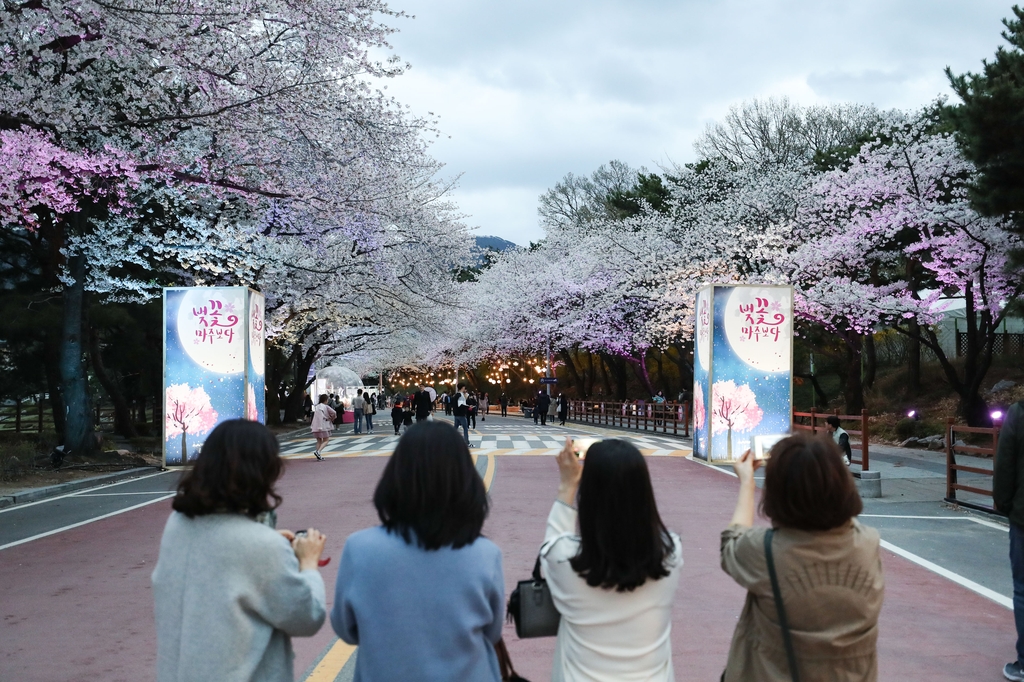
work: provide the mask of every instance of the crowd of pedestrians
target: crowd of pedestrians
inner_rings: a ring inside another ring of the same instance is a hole
[[[449,400],[457,431],[446,421],[419,418],[422,402],[417,395],[396,400],[391,421],[405,429],[372,495],[381,524],[350,535],[342,553],[329,622],[340,639],[359,647],[354,680],[500,680],[507,651],[500,640],[507,607],[501,550],[481,533],[491,504],[466,443],[472,395],[463,384]],[[317,566],[326,539],[318,530],[275,530],[276,481],[283,469],[275,437],[260,424],[235,419],[216,426],[195,464],[179,484],[153,576],[158,638],[158,679],[293,680],[291,637],[314,635],[327,617],[325,586]],[[722,675],[722,680],[877,680],[876,646],[883,587],[878,532],[859,523],[860,499],[842,454],[831,438],[796,435],[776,443],[767,459],[761,508],[773,528],[756,528],[754,471],[761,463],[748,452],[734,465],[740,487],[732,521],[721,533],[721,568],[747,591]],[[558,486],[539,545],[537,564],[559,614],[552,680],[674,680],[670,633],[673,604],[684,564],[681,539],[661,520],[645,458],[629,441],[599,440],[582,453],[569,438],[557,458]],[[317,427],[332,420],[331,395],[324,395],[312,411]],[[362,417],[377,398],[363,395]]]

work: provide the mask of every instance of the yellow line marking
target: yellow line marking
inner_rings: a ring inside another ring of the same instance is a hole
[[[496,466],[496,457],[489,453],[483,480],[486,489],[489,493],[495,472]]]
[[[339,639],[328,651],[307,678],[303,682],[333,682],[355,651],[357,646],[348,644]]]

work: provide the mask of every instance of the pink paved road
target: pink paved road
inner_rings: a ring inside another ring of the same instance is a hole
[[[169,503],[163,502],[0,552],[0,614],[4,620],[0,644],[0,680],[53,682],[59,680],[137,681],[153,679],[154,635],[149,581]],[[1012,614],[1008,610],[888,552],[882,552],[888,586],[881,624],[880,673],[881,680],[999,680],[1001,665],[1012,657],[1014,634]],[[718,535],[731,513],[736,480],[692,462],[676,458],[649,458],[665,523],[681,534],[684,544],[684,574],[675,607],[673,641],[677,680],[718,680],[732,632],[744,595],[718,568]],[[280,526],[293,528],[314,524],[329,533],[328,552],[334,559],[324,572],[330,596],[341,546],[348,533],[377,522],[370,500],[384,458],[338,458],[324,463],[291,461],[279,488],[286,500],[280,511]],[[553,457],[500,457],[492,488],[494,505],[485,532],[504,549],[507,590],[530,572],[557,481]],[[505,636],[519,672],[535,682],[548,678],[554,639],[518,641],[510,627]],[[328,625],[315,637],[295,641],[299,675],[333,639]]]

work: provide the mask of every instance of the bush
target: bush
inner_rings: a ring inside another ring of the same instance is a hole
[[[901,440],[905,440],[912,437],[919,437],[922,431],[921,426],[921,422],[910,418],[903,418],[896,424],[895,429],[897,437]]]

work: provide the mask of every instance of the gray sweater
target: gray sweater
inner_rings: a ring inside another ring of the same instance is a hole
[[[493,645],[501,636],[504,614],[504,586],[500,549],[491,541],[482,537],[458,550],[450,547],[427,551],[378,526],[360,531],[348,537],[341,559],[331,617],[332,627],[343,641],[359,645],[354,674],[354,682],[500,682],[500,673]]]
[[[294,680],[291,636],[310,636],[316,633],[326,618],[325,586],[318,570],[299,571],[298,561],[289,542],[277,532],[240,514],[211,514],[191,519],[174,511],[165,526],[158,562],[152,576],[157,634],[157,678],[159,682],[209,681],[228,682],[277,682]]]

